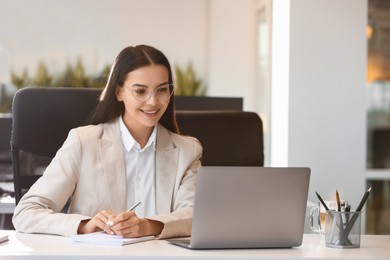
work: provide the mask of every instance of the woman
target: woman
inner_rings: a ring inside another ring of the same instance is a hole
[[[142,45],[133,47],[128,47],[121,51],[113,64],[107,84],[103,91],[98,104],[90,120],[90,125],[71,130],[66,140],[42,176],[23,197],[15,209],[13,220],[15,228],[19,231],[31,233],[46,233],[62,235],[73,235],[79,233],[89,233],[101,230],[126,237],[137,237],[153,235],[164,238],[190,235],[197,170],[201,164],[202,147],[196,139],[179,135],[174,112],[174,100],[171,67],[166,57],[158,50],[149,46]],[[69,200],[68,214],[60,213]],[[134,205],[139,205],[133,210],[127,210]]]

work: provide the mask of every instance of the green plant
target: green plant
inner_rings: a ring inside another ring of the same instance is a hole
[[[92,81],[87,76],[85,72],[85,69],[81,60],[82,59],[78,59],[76,64],[73,66],[69,64],[67,66],[64,73],[63,74],[59,79],[56,85],[58,86],[73,87],[87,87],[91,86],[89,82]]]
[[[11,83],[18,89],[29,86],[42,87],[75,87],[98,88],[103,88],[108,80],[110,69],[110,65],[105,65],[101,71],[94,75],[87,75],[81,59],[79,58],[75,65],[68,64],[62,73],[52,74],[49,70],[47,65],[42,62],[39,62],[34,76],[30,77],[27,69],[25,68],[21,74],[16,73],[15,71],[11,71]],[[13,97],[0,92],[0,112],[9,112],[11,109],[12,101]]]
[[[191,96],[205,96],[207,91],[207,90],[203,83],[201,79],[198,79],[195,71],[191,63],[189,63],[185,69],[183,69],[177,65],[174,66],[174,68],[176,76],[175,82],[176,90],[176,95]]]
[[[32,85],[39,86],[51,86],[53,81],[53,77],[49,75],[49,71],[46,65],[42,62],[41,61],[38,65],[37,71],[33,79],[32,80]]]
[[[27,69],[24,69],[21,75],[19,75],[13,71],[11,71],[11,80],[12,84],[18,88],[22,88],[27,86],[46,87],[76,87],[99,88],[103,88],[109,76],[110,66],[106,65],[97,75],[87,75],[83,64],[80,57],[74,65],[68,64],[63,72],[55,75],[51,74],[47,66],[42,62],[39,63],[35,74],[32,78],[29,75]]]
[[[27,69],[24,69],[21,75],[17,75],[15,72],[11,71],[11,80],[12,84],[18,88],[21,88],[26,86],[29,85],[29,77]]]

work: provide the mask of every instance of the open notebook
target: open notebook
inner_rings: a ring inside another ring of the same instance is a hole
[[[136,243],[149,240],[152,240],[156,237],[152,236],[149,236],[137,238],[125,238],[121,236],[117,235],[110,235],[102,231],[99,232],[72,236],[71,235],[71,240],[74,242],[82,243],[86,243],[102,245],[118,245],[118,246]]]
[[[215,248],[287,248],[301,245],[303,236],[310,172],[310,168],[278,168],[256,167],[215,167],[201,167],[198,174],[193,217],[191,238],[168,240],[172,243],[192,249]]]

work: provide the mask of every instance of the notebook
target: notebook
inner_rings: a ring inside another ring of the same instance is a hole
[[[152,240],[156,237],[152,236],[148,236],[136,238],[125,238],[121,236],[117,235],[110,235],[102,231],[97,232],[71,236],[71,240],[74,242],[81,243],[87,243],[99,245],[115,245],[119,246],[131,244],[145,241]]]
[[[246,167],[224,167],[208,166],[199,169],[195,196],[191,238],[169,239],[171,243],[193,249],[251,248],[287,248],[300,246],[302,243],[310,175],[310,168],[302,168]]]

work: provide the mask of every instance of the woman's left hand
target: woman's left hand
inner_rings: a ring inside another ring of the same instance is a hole
[[[151,220],[144,218],[138,218],[134,211],[128,211],[118,214],[115,218],[111,219],[110,226],[111,230],[116,234],[125,237],[140,237],[160,234],[164,226],[164,224],[158,221]]]

